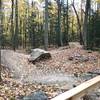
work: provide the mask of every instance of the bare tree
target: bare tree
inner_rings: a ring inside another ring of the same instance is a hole
[[[90,4],[91,0],[86,0],[85,13],[84,19],[83,30],[83,36],[84,46],[87,50],[87,39],[88,29],[87,31],[88,27],[88,20],[90,8]]]
[[[1,41],[2,29],[2,0],[0,0],[0,83],[2,81],[1,74]]]
[[[63,46],[62,36],[61,27],[61,4],[60,0],[57,0],[58,10],[58,31],[60,42],[60,46]]]
[[[15,49],[14,44],[14,0],[11,0],[12,6],[11,19],[11,29],[12,37],[11,37],[13,49]]]
[[[19,22],[18,17],[18,0],[15,0],[15,28],[14,41],[14,51],[17,47],[18,49],[18,37],[19,31],[18,20]]]
[[[44,40],[44,47],[46,51],[48,48],[48,0],[45,0],[45,27]]]
[[[74,0],[73,1],[72,6],[75,12],[78,24],[79,33],[80,37],[80,44],[83,44],[83,41],[81,28],[81,23],[79,17],[79,16],[76,9],[74,4]]]

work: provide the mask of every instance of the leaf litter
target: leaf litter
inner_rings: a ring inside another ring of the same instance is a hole
[[[31,80],[28,84],[27,82],[23,83],[23,78],[19,80],[19,79],[14,78],[14,72],[9,71],[10,68],[14,69],[14,71],[15,64],[17,68],[20,64],[24,65],[24,72],[17,73],[17,75],[19,74],[22,78],[22,74],[24,78],[25,77],[28,75],[32,75],[30,73],[34,71],[34,73],[32,73],[34,76],[39,75],[35,72],[42,74],[48,75],[57,74],[65,73],[61,75],[63,76],[64,75],[72,74],[76,75],[74,74],[82,75],[80,74],[84,73],[95,70],[100,69],[99,60],[100,62],[100,55],[99,53],[94,51],[90,52],[81,48],[77,47],[78,48],[69,48],[61,49],[63,48],[58,49],[54,49],[49,51],[51,53],[52,57],[52,59],[36,62],[35,65],[28,63],[27,58],[30,56],[22,54],[20,56],[18,55],[17,58],[9,59],[9,62],[7,62],[6,65],[8,64],[9,65],[10,60],[12,64],[13,62],[13,65],[8,67],[2,67],[2,75],[3,81],[1,85],[0,86],[0,100],[13,100],[17,99],[22,96],[28,95],[33,92],[37,90],[42,90],[47,94],[49,98],[51,98],[63,92],[68,90],[69,88],[68,84],[66,84],[66,83],[62,85],[57,83],[57,81],[56,80],[55,84],[43,84],[40,82],[37,83],[37,82],[32,83]],[[16,62],[14,63],[15,60],[18,60],[19,63],[17,64]],[[22,66],[19,67],[21,69]],[[78,82],[81,83],[82,81]],[[23,75],[26,74],[26,76]],[[7,55],[10,56],[12,55]],[[3,64],[5,63],[4,61]],[[19,70],[18,68],[16,69]],[[41,77],[37,78],[38,79]],[[17,54],[19,53],[15,53]],[[53,76],[52,77],[53,79]],[[59,81],[59,78],[58,79]]]

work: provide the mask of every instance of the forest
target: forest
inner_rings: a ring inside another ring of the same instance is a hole
[[[88,80],[100,75],[100,0],[0,0],[0,100],[50,100],[54,97],[71,89]],[[86,96],[79,100],[99,100],[100,98],[100,84],[98,89],[95,93],[92,93]],[[67,100],[77,100],[79,99],[65,99]],[[53,99],[56,100],[61,100],[59,99]],[[83,98],[86,97],[86,99]]]

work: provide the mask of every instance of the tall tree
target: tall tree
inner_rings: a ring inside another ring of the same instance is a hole
[[[81,28],[81,23],[79,17],[79,16],[75,7],[74,0],[73,1],[73,2],[72,6],[75,12],[78,24],[78,27],[80,39],[80,44],[83,44],[83,41]]]
[[[66,1],[62,0],[62,4],[63,12],[63,45],[68,45],[68,38],[67,25],[68,23],[66,17],[68,17],[67,14],[68,13],[67,10],[68,10],[66,4],[65,6],[65,2]]]
[[[90,8],[90,4],[91,0],[86,0],[85,13],[84,19],[83,30],[83,36],[84,46],[87,50],[87,42],[88,30],[88,20]]]
[[[46,51],[48,48],[48,0],[45,0],[45,26],[44,39],[44,47]]]
[[[18,0],[15,0],[15,28],[14,41],[14,51],[17,47],[18,49],[18,41],[19,29],[18,22],[19,24],[18,15]]]
[[[2,81],[1,74],[1,43],[2,31],[2,0],[0,0],[0,83]]]
[[[67,26],[67,38],[66,36],[67,40],[67,44],[68,44],[68,40],[69,28],[69,7],[68,3],[69,5],[69,0],[67,0],[67,22],[66,20]]]
[[[61,27],[61,4],[60,0],[55,1],[57,2],[58,10],[58,17],[57,21],[58,19],[57,26],[57,42],[58,46],[63,46],[62,36]]]
[[[12,4],[12,8],[11,19],[11,30],[12,38],[11,36],[12,44],[13,49],[15,49],[15,48],[14,44],[15,46],[14,41],[14,0],[11,0]]]

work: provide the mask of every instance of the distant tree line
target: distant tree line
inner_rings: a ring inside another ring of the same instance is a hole
[[[2,47],[12,48],[14,50],[22,48],[25,49],[31,48],[44,47],[47,51],[48,47],[53,46],[59,47],[60,46],[66,46],[71,41],[78,41],[87,49],[91,49],[94,47],[99,47],[99,31],[100,33],[99,27],[100,23],[99,21],[100,17],[100,13],[99,8],[100,2],[95,1],[95,3],[93,3],[93,0],[89,0],[81,1],[80,10],[77,10],[77,8],[75,4],[75,0],[73,0],[71,4],[69,4],[69,0],[59,0],[55,0],[55,2],[51,2],[47,0],[39,0],[40,3],[44,3],[45,4],[43,8],[39,8],[39,6],[37,2],[36,1],[32,1],[30,4],[29,1],[23,0],[8,0],[11,4],[11,8],[9,4],[8,7],[10,10],[10,11],[6,13],[3,8],[5,7],[3,4],[4,1],[2,1],[2,11],[3,9],[1,20],[1,24],[2,24],[0,29],[1,33],[1,42],[0,42]],[[96,7],[94,10],[94,6],[96,5]],[[82,6],[83,4],[84,6],[84,7]],[[93,4],[93,8],[92,6]]]

